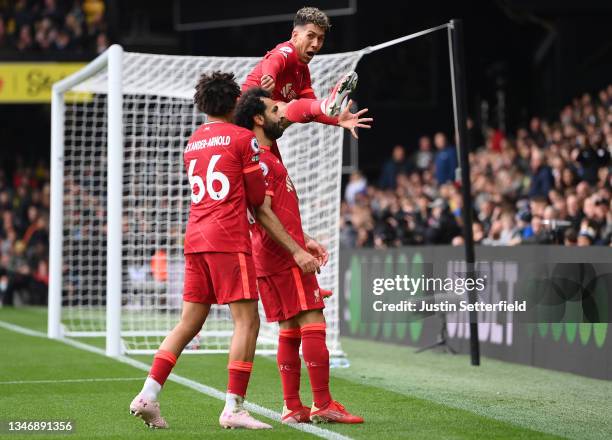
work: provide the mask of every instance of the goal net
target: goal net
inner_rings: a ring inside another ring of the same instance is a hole
[[[190,190],[182,158],[187,139],[204,118],[194,107],[192,97],[200,73],[218,70],[234,73],[240,84],[259,58],[194,57],[128,53],[115,46],[113,59],[106,52],[80,72],[64,80],[54,90],[53,117],[53,174],[51,266],[62,276],[52,279],[50,294],[50,335],[54,321],[61,324],[59,335],[78,337],[109,337],[109,320],[118,319],[121,352],[134,354],[153,352],[180,318],[183,280],[183,238],[189,210]],[[291,126],[279,141],[281,153],[298,191],[304,230],[324,244],[330,252],[329,262],[318,278],[322,288],[334,290],[334,295],[325,301],[329,351],[336,356],[343,354],[339,342],[338,278],[339,270],[339,218],[343,129],[314,123]],[[233,326],[227,306],[214,306],[201,332],[188,346],[187,353],[228,351]],[[316,56],[310,65],[316,96],[325,96],[342,73],[355,69],[362,52]],[[260,354],[276,352],[277,326],[266,323],[263,311],[257,349]],[[119,104],[121,130],[109,138],[110,99]],[[108,192],[111,172],[120,177],[121,203],[109,203],[109,198],[118,195]],[[109,74],[109,62],[120,62],[121,75],[117,79]],[[109,164],[109,148],[118,148],[120,160]],[[52,304],[54,293],[61,289],[61,306]],[[53,228],[61,228],[61,240],[54,239]],[[106,259],[112,245],[116,258]],[[109,277],[115,277],[114,288],[109,288]],[[112,225],[111,218],[120,219]]]

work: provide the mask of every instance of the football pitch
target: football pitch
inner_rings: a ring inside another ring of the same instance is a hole
[[[414,348],[343,338],[342,344],[351,361],[350,369],[332,369],[331,390],[334,397],[367,421],[362,425],[308,425],[309,432],[282,425],[262,414],[275,418],[283,405],[275,359],[265,357],[256,358],[247,398],[261,412],[257,417],[273,425],[275,429],[266,431],[221,430],[217,420],[223,404],[215,395],[222,395],[226,382],[226,355],[189,355],[180,359],[161,396],[161,409],[171,429],[152,431],[139,420],[129,415],[128,405],[140,388],[152,356],[134,356],[123,362],[99,354],[102,339],[80,339],[91,347],[48,340],[40,335],[46,331],[46,310],[39,308],[2,308],[0,312],[0,406],[1,438],[16,439],[46,438],[95,439],[311,438],[398,439],[512,439],[551,438],[612,439],[612,382],[485,359],[481,368],[470,367],[467,356],[430,353],[414,354]],[[6,428],[8,421],[71,420],[75,428],[72,434],[31,434],[9,433]],[[302,400],[307,406],[311,402],[306,371],[302,371]],[[24,328],[34,331],[24,335]]]

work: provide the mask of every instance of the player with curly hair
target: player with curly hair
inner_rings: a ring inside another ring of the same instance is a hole
[[[245,410],[243,403],[251,373],[259,328],[258,293],[248,221],[246,215],[247,205],[257,207],[263,202],[265,191],[264,179],[259,163],[259,146],[252,132],[232,123],[234,108],[241,91],[231,73],[214,72],[200,76],[194,99],[197,108],[208,116],[207,122],[198,127],[190,138],[184,152],[184,163],[192,189],[190,212],[184,241],[185,273],[182,315],[180,321],[163,341],[154,357],[152,367],[141,391],[131,403],[130,410],[133,415],[141,417],[149,427],[166,428],[167,424],[160,413],[158,397],[161,389],[184,348],[203,327],[212,304],[228,304],[234,323],[234,331],[229,351],[228,382],[225,405],[218,422],[225,428],[263,429],[272,427],[255,419]]]

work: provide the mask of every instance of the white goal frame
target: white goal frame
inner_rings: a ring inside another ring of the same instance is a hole
[[[123,117],[122,69],[123,49],[118,45],[113,45],[81,70],[54,84],[52,91],[51,156],[51,198],[50,221],[50,273],[48,311],[48,337],[54,339],[63,337],[61,322],[63,262],[62,254],[63,232],[64,169],[63,165],[64,145],[64,129],[65,93],[78,84],[91,77],[103,69],[107,68],[109,77],[107,94],[108,98],[108,117],[107,238],[107,260],[106,287],[107,291],[106,310],[106,353],[109,357],[122,355],[121,339],[122,243],[122,213]]]

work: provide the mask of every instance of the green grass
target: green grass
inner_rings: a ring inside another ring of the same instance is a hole
[[[365,418],[366,424],[353,426],[327,425],[323,428],[357,439],[520,439],[545,438],[612,439],[612,383],[572,375],[485,359],[479,368],[469,367],[466,356],[451,356],[433,353],[414,354],[411,348],[347,339],[341,342],[351,361],[351,368],[334,370],[331,382],[334,397]],[[128,404],[139,389],[146,373],[133,367],[102,356],[42,338],[22,335],[0,328],[0,381],[55,380],[98,378],[126,378],[126,381],[29,384],[0,384],[0,421],[31,419],[36,420],[62,419],[75,421],[76,433],[69,435],[45,435],[41,438],[99,439],[165,438],[169,439],[212,438],[315,438],[313,436],[273,422],[274,430],[264,432],[242,432],[221,430],[216,422],[223,403],[177,383],[167,382],[162,395],[162,410],[172,429],[152,432],[138,420],[128,415]],[[192,355],[181,358],[174,373],[223,391],[226,383],[226,357],[219,355]],[[248,395],[250,401],[278,412],[282,404],[279,379],[274,359],[257,357]],[[33,308],[21,309],[0,308],[0,319],[43,332],[46,328],[46,310]],[[304,403],[310,404],[307,375],[303,372],[302,395]],[[0,435],[3,439],[31,439],[33,435]],[[151,356],[135,356],[137,360],[149,363]],[[89,341],[99,346],[103,340]]]

